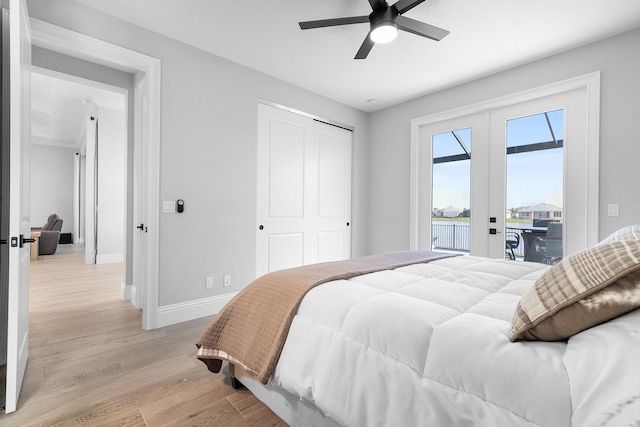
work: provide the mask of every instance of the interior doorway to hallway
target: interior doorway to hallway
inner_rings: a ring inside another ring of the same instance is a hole
[[[32,226],[43,226],[50,214],[57,214],[63,221],[60,241],[70,243],[86,245],[85,263],[102,263],[125,262],[126,233],[127,189],[126,177],[128,136],[127,89],[117,87],[34,66],[31,75],[31,144],[31,192]],[[132,85],[134,76],[129,76]]]
[[[160,96],[161,92],[161,61],[147,55],[38,20],[31,20],[32,41],[34,46],[87,62],[102,65],[133,74],[135,89],[130,92],[136,106],[141,107],[135,109],[134,128],[144,130],[135,136],[128,149],[134,151],[127,166],[127,177],[133,177],[136,165],[146,180],[129,179],[127,195],[127,240],[126,247],[127,267],[127,282],[123,291],[125,297],[129,295],[137,307],[142,309],[142,325],[144,329],[155,329],[158,325],[158,261],[159,193]],[[136,224],[145,224],[143,232],[134,233]],[[134,190],[136,194],[138,211],[132,210]],[[134,112],[133,106],[128,112]],[[138,250],[142,246],[144,251]]]

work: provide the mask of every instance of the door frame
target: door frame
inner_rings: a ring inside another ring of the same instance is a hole
[[[414,119],[411,122],[410,193],[410,248],[419,249],[427,231],[421,229],[420,213],[426,204],[430,204],[430,190],[424,188],[424,179],[430,166],[423,165],[420,160],[420,131],[421,127],[459,118],[479,114],[525,102],[582,89],[586,90],[587,103],[586,108],[587,113],[586,134],[587,138],[586,161],[583,178],[586,183],[584,222],[584,232],[586,247],[597,244],[599,235],[598,231],[599,173],[599,128],[600,106],[600,72],[598,71],[512,94],[478,103]]]
[[[142,141],[134,140],[134,146],[142,143],[146,144],[144,152],[146,156],[141,162],[144,174],[148,177],[148,187],[139,189],[139,194],[143,195],[143,204],[146,211],[148,243],[145,260],[138,259],[136,247],[130,249],[133,251],[133,268],[144,268],[147,279],[146,283],[133,283],[143,297],[141,304],[143,310],[142,321],[142,329],[156,329],[158,322],[159,230],[159,195],[160,137],[161,75],[161,61],[156,58],[39,20],[31,18],[32,41],[33,45],[57,52],[131,73],[145,75],[148,101],[147,119],[148,127],[148,136]],[[133,224],[127,224],[127,233],[134,233]],[[127,206],[127,212],[131,210],[133,206]],[[138,127],[140,123],[135,122],[133,127]],[[133,239],[134,246],[138,239]],[[141,115],[134,114],[138,119]],[[134,223],[138,220],[134,218]]]

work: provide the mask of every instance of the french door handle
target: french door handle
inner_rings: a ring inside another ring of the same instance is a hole
[[[142,230],[144,229],[144,224],[141,224],[135,228]]]

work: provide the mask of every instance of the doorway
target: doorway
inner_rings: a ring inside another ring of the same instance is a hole
[[[136,117],[135,129],[143,126],[140,117],[144,116],[145,136],[143,140],[137,139],[133,146],[141,145],[144,158],[139,160],[134,159],[134,163],[139,162],[144,170],[145,182],[133,185],[144,185],[137,189],[142,210],[136,218],[132,210],[133,190],[128,190],[127,237],[126,253],[133,271],[127,271],[127,281],[122,295],[136,296],[135,305],[143,310],[142,323],[143,329],[154,329],[158,326],[158,257],[159,193],[160,100],[161,86],[161,61],[155,58],[41,21],[31,20],[32,41],[34,45],[46,49],[134,74],[136,85],[145,80],[144,92],[134,91],[135,105],[141,105],[140,97],[144,98],[145,111]],[[146,279],[144,283],[128,282],[142,276]],[[144,239],[145,251],[139,251],[137,246]],[[135,225],[144,223],[144,229],[136,230]],[[136,269],[144,271],[143,275],[134,273]],[[141,235],[138,239],[133,239],[134,233]],[[132,163],[127,168],[133,168]],[[144,257],[138,258],[141,253]]]
[[[32,220],[33,226],[42,226],[50,214],[56,213],[63,221],[61,243],[84,243],[88,253],[84,258],[88,264],[96,263],[124,262],[125,247],[127,136],[127,90],[39,67],[32,67],[31,80],[32,111],[31,130],[32,153],[31,158],[31,200]],[[96,244],[96,236],[101,236],[99,248]],[[100,222],[95,221],[100,216]]]

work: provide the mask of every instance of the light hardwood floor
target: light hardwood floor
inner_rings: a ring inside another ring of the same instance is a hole
[[[17,411],[11,414],[0,414],[0,426],[65,426],[69,425],[142,426],[218,426],[222,427],[263,426],[287,426],[247,390],[234,391],[225,376],[208,372],[204,364],[196,359],[195,341],[210,322],[211,318],[200,319],[150,331],[141,330],[141,312],[119,298],[124,272],[124,264],[84,265],[82,249],[73,245],[61,245],[54,256],[42,256],[31,264],[30,307],[30,354],[24,383]]]

